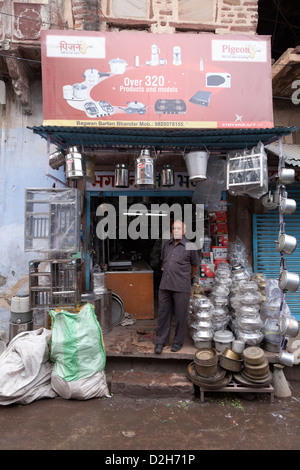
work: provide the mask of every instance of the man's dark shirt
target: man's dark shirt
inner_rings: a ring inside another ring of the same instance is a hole
[[[170,290],[178,292],[191,292],[191,266],[199,265],[200,261],[198,252],[195,246],[184,237],[175,246],[173,238],[165,243],[161,255],[161,259],[163,262],[163,272],[160,287],[162,289]],[[189,244],[193,245],[195,249],[189,249]]]

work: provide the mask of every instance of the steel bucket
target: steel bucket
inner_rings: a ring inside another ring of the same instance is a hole
[[[129,175],[128,166],[129,165],[121,163],[123,164],[117,164],[115,170],[115,186],[118,187],[129,187]]]
[[[84,177],[84,168],[82,154],[78,151],[77,147],[71,147],[68,153],[65,158],[66,162],[66,176],[68,179],[75,180]]]
[[[207,164],[209,156],[209,152],[199,151],[193,151],[183,155],[188,172],[190,181],[203,181],[207,179],[206,173],[207,171]]]

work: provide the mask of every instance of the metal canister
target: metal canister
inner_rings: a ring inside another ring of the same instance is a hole
[[[174,175],[173,166],[169,164],[168,165],[164,165],[162,169],[162,181],[161,185],[164,186],[174,186]]]
[[[147,148],[141,151],[140,156],[136,159],[135,164],[135,184],[139,186],[146,187],[155,187],[155,174],[154,161],[150,154],[150,152]]]
[[[129,187],[129,173],[128,166],[127,164],[119,163],[121,164],[117,164],[115,170],[115,186],[118,187]]]
[[[12,297],[11,304],[11,322],[17,324],[21,324],[33,321],[32,320],[33,311],[30,308],[29,294],[18,294]]]
[[[52,169],[57,169],[61,166],[65,164],[65,155],[61,152],[63,151],[57,151],[49,155],[49,164]]]
[[[84,177],[84,168],[82,155],[77,148],[78,147],[71,147],[68,152],[65,158],[66,160],[66,175],[68,179],[75,180]]]

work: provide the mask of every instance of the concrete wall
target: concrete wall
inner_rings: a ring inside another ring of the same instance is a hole
[[[32,82],[32,106],[33,114],[29,116],[23,113],[20,104],[11,88],[6,87],[6,105],[0,105],[0,120],[1,124],[0,143],[0,328],[8,333],[10,313],[10,300],[20,290],[26,290],[28,286],[28,260],[41,257],[35,253],[24,253],[24,196],[26,187],[51,187],[55,181],[51,178],[46,176],[48,169],[47,142],[26,127],[29,126],[42,125],[42,108],[41,82]],[[61,170],[52,170],[52,175],[63,178],[64,174],[60,175]]]

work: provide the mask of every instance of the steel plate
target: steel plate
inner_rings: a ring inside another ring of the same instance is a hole
[[[117,294],[113,293],[112,294],[112,327],[116,326],[120,324],[124,317],[124,304],[122,300]]]

